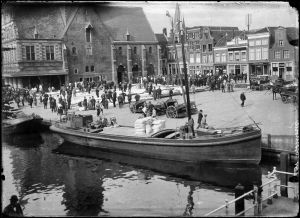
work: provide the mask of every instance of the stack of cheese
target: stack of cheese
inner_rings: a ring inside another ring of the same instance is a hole
[[[136,120],[134,125],[135,129],[135,134],[138,135],[144,135],[146,132],[146,125],[148,120],[152,119],[151,117],[147,117],[145,118],[141,118]]]
[[[165,128],[165,120],[155,120],[151,123],[153,124],[152,127],[153,133],[155,133]]]

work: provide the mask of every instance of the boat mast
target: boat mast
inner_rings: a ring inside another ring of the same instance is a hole
[[[189,121],[191,118],[190,104],[189,91],[189,87],[188,82],[187,69],[185,56],[184,41],[185,36],[183,28],[180,33],[181,35],[182,52],[183,63],[184,69],[183,68],[185,79],[185,84],[186,100],[186,106],[188,118]]]
[[[184,104],[187,105],[186,102],[186,98],[184,94],[184,92],[182,79],[181,75],[182,76],[180,72],[181,70],[179,63],[179,58],[177,52],[177,50],[175,42],[174,22],[175,22],[167,10],[166,16],[170,18],[171,24],[172,29],[173,33],[171,38],[173,46],[173,49],[175,53],[176,67],[177,70],[178,68],[178,72],[177,74],[179,78],[180,82],[181,89],[182,89]]]

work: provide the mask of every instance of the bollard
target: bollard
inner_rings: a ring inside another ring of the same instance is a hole
[[[235,214],[237,214],[245,210],[245,206],[244,197],[240,199],[235,202]],[[235,188],[235,198],[237,198],[244,194],[244,186],[243,186],[240,184],[238,184]],[[246,214],[242,213],[241,216],[243,216]]]
[[[228,202],[228,201],[229,200],[225,199],[225,205],[226,203],[225,212],[226,216],[230,215],[229,214],[228,205],[229,207]]]
[[[257,212],[259,212],[257,199],[258,197],[258,189],[257,185],[252,186],[255,188],[253,188],[254,190],[254,202],[253,200],[254,208],[254,216],[258,216],[259,213]]]
[[[271,134],[267,134],[267,140],[268,144],[267,142],[268,148],[271,148]]]
[[[280,170],[286,172],[288,172],[289,162],[289,154],[287,152],[284,152],[280,153]],[[283,185],[287,186],[288,184],[288,175],[284,174],[281,174],[280,177],[280,181],[281,185]],[[288,197],[288,192],[287,187],[284,187],[280,186],[280,190],[281,196],[286,197]]]

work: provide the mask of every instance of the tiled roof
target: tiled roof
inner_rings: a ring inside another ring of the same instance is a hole
[[[22,5],[18,6],[17,4],[14,8],[16,16],[15,15],[15,20],[18,30],[19,38],[25,39],[30,38],[34,38],[34,32],[35,26],[40,38],[46,39],[53,38],[53,34],[57,37],[59,36],[61,31],[64,27],[63,21],[61,18],[61,13],[58,6],[52,5]]]
[[[243,31],[234,31],[230,30],[232,31],[211,31],[211,34],[214,39],[215,47],[221,47],[226,46],[226,42],[230,41],[235,37],[237,36],[241,38],[245,38],[245,32]],[[227,33],[227,37],[226,35]]]
[[[157,41],[161,43],[167,43],[168,42],[166,36],[163,34],[155,34]]]
[[[187,30],[201,28],[201,29],[205,27],[206,27],[210,28],[211,32],[212,30],[215,31],[232,31],[232,29],[237,30],[238,30],[238,27],[234,27],[218,26],[195,26],[191,27],[186,27]]]
[[[144,13],[142,8],[138,7],[128,7],[106,6],[98,5],[100,6],[95,6],[96,12],[100,18],[104,25],[105,25],[115,41],[126,41],[126,36],[127,28],[131,36],[131,41],[140,41],[157,42],[155,35]]]

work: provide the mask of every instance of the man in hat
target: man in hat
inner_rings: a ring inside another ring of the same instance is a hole
[[[19,203],[18,202],[18,197],[16,195],[12,195],[10,199],[10,204],[4,208],[3,215],[12,217],[16,217],[23,216],[23,212],[21,207]]]
[[[203,113],[202,115],[203,111],[201,110],[200,109],[198,116],[198,123],[197,130],[201,125],[202,119],[203,117]]]
[[[242,92],[240,96],[241,102],[242,100],[241,106],[244,107],[244,103],[246,99],[244,92]]]

